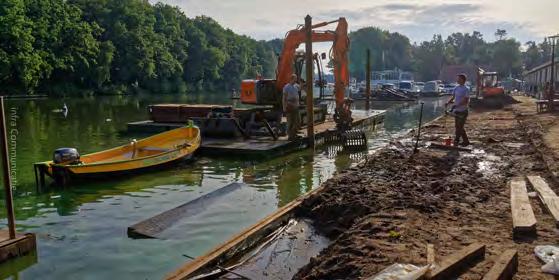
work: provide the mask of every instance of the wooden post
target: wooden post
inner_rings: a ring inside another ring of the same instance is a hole
[[[480,90],[482,82],[481,84],[481,81],[480,68],[478,67],[476,67],[476,99],[479,99]]]
[[[371,89],[371,74],[370,55],[370,49],[367,49],[366,54],[366,60],[367,58],[366,65],[366,110],[369,110],[370,103]]]
[[[559,35],[554,35],[556,36],[551,36],[550,38],[552,41],[551,65],[551,69],[550,86],[548,89],[549,93],[548,99],[549,101],[548,109],[550,112],[554,111],[554,107],[555,83],[555,66],[555,48],[556,40],[559,36]]]
[[[0,139],[2,162],[3,181],[5,193],[5,201],[7,213],[8,226],[9,230],[9,239],[15,239],[16,235],[15,230],[15,218],[13,204],[13,200],[11,184],[10,171],[10,164],[8,156],[8,144],[7,137],[5,121],[4,99],[3,95],[0,99],[0,130],[3,135],[0,135]]]
[[[310,147],[314,147],[314,114],[313,91],[313,62],[312,39],[312,19],[310,15],[305,16],[305,24],[306,36],[305,45],[306,53],[305,51],[306,65],[306,85],[307,89],[306,92],[307,114],[307,134],[309,145]]]

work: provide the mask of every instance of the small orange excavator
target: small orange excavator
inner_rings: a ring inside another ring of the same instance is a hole
[[[496,98],[500,98],[504,96],[504,88],[498,85],[498,72],[488,72],[481,68],[478,68],[477,75],[477,96],[479,97],[480,93],[483,98],[486,99]]]
[[[302,71],[303,63],[299,63],[301,56],[296,50],[306,39],[306,33],[303,25],[299,25],[296,29],[289,31],[286,36],[276,72],[276,79],[251,79],[242,81],[240,99],[243,104],[264,105],[272,105],[277,112],[281,112],[282,108],[282,91],[284,86],[288,83],[290,78],[293,73],[297,74],[300,81]],[[349,85],[348,52],[349,48],[348,27],[347,21],[343,17],[333,21],[319,23],[312,26],[312,42],[334,42],[330,54],[330,59],[332,60],[335,80],[334,92],[336,104],[334,118],[339,131],[345,131],[350,129],[352,120],[349,103],[345,98],[345,89]],[[335,30],[315,30],[334,23],[338,24]]]
[[[481,101],[486,107],[493,108],[501,108],[504,106],[505,96],[505,92],[503,87],[499,85],[498,76],[498,72],[488,72],[481,68],[478,68],[477,75],[477,79],[476,100],[479,100],[480,94],[482,98]]]

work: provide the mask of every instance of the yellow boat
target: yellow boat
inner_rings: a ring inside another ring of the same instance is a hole
[[[161,133],[138,141],[134,140],[127,144],[108,150],[80,156],[74,148],[62,148],[55,151],[53,161],[35,163],[36,184],[44,185],[44,174],[54,179],[57,184],[64,186],[72,179],[81,179],[93,177],[101,178],[120,173],[128,173],[157,167],[171,163],[181,159],[190,158],[199,147],[201,142],[200,131],[198,127],[190,125]]]

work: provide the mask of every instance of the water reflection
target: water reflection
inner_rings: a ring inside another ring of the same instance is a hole
[[[15,206],[19,230],[29,229],[38,234],[39,262],[29,268],[19,267],[22,275],[28,278],[120,278],[124,279],[159,278],[182,262],[181,253],[200,254],[271,212],[321,184],[335,173],[362,159],[368,152],[346,152],[335,146],[318,147],[316,151],[305,150],[266,160],[262,159],[212,158],[198,156],[195,160],[169,169],[111,181],[89,182],[63,189],[51,189],[41,195],[35,192],[32,162],[50,159],[52,151],[61,146],[76,147],[83,154],[116,146],[142,136],[125,134],[127,122],[147,119],[146,106],[153,103],[181,102],[232,104],[227,95],[200,94],[187,96],[121,96],[77,99],[9,100],[6,107],[14,107],[18,115],[17,123],[18,135],[16,151],[17,175],[18,185],[15,191]],[[240,196],[229,202],[225,201],[202,219],[186,223],[189,232],[171,240],[129,240],[126,235],[127,226],[210,192],[232,182],[245,182],[256,190],[246,197]],[[376,131],[369,131],[369,148],[374,149],[417,125],[418,107],[416,102],[409,103],[407,107],[395,108],[393,102],[372,102],[370,110],[392,108],[387,112],[384,127]],[[433,99],[425,101],[425,120],[432,119],[442,111],[444,101]],[[13,275],[14,262],[10,262],[0,266],[0,273]],[[355,115],[366,114],[363,102],[355,102]],[[67,116],[53,110],[59,109],[63,101],[68,106]],[[5,213],[1,212],[2,222],[5,223]],[[29,265],[35,262],[22,261]]]

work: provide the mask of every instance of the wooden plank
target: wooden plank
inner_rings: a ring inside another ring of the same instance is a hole
[[[18,257],[29,253],[36,250],[36,236],[30,232],[25,234],[17,234],[15,239],[10,239],[0,242],[0,264],[12,258]]]
[[[559,198],[542,177],[538,176],[527,176],[529,181],[539,195],[540,199],[550,213],[553,217],[556,224],[559,224]]]
[[[501,254],[492,267],[488,273],[484,276],[482,280],[507,280],[512,279],[518,268],[518,254],[516,250],[510,249]]]
[[[524,180],[515,179],[510,182],[511,194],[511,209],[513,225],[513,232],[516,233],[524,232],[531,233],[535,232],[536,228],[536,219],[533,212],[529,199],[526,188],[526,184]]]
[[[431,143],[428,148],[437,149],[445,150],[456,151],[471,152],[472,150],[468,148],[452,146],[449,146],[436,143]]]
[[[179,220],[199,213],[205,209],[205,206],[210,205],[218,198],[228,194],[244,186],[244,184],[238,183],[233,183],[197,198],[172,209],[168,210],[157,215],[128,227],[128,236],[136,238],[156,238],[156,235],[171,226]]]
[[[165,279],[188,279],[200,274],[214,270],[216,265],[220,265],[236,256],[238,256],[250,249],[262,239],[286,222],[293,216],[293,210],[301,204],[304,199],[320,191],[324,188],[321,186],[298,198],[280,208],[275,212],[261,220],[255,224],[236,235],[224,243],[216,247],[202,256],[198,257],[194,260],[185,264],[165,277]]]
[[[436,262],[436,258],[434,246],[433,244],[427,244],[427,263],[430,264],[434,264]]]
[[[468,268],[472,265],[479,261],[483,259],[485,255],[485,245],[474,243],[449,256],[445,258],[441,261],[439,266],[433,270],[429,271],[426,277],[427,279],[442,280],[452,279],[462,273]]]

